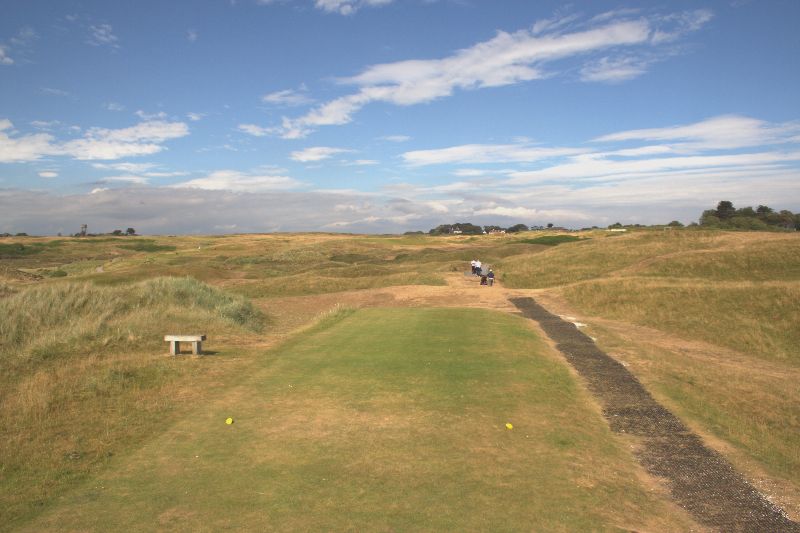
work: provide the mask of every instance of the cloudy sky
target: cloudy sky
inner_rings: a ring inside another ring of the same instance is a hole
[[[563,225],[573,227],[627,223],[691,222],[720,200],[800,211],[800,2],[793,0],[748,1],[590,2],[511,0],[141,0],[30,0],[4,2],[0,19],[0,232],[49,234],[77,231],[83,222],[96,232],[133,227],[143,233],[213,233],[315,230],[347,232],[400,232],[460,221],[488,224]]]

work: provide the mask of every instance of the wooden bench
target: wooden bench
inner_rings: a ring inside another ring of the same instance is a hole
[[[180,354],[180,342],[192,342],[192,353],[196,355],[202,355],[202,341],[206,340],[206,335],[165,335],[164,340],[170,343],[170,355],[174,356]]]

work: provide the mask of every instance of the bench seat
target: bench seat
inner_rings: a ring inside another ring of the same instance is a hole
[[[206,340],[206,335],[165,335],[164,340],[170,343],[170,355],[178,355],[180,352],[180,342],[192,342],[192,353],[196,355],[202,355],[202,341]]]

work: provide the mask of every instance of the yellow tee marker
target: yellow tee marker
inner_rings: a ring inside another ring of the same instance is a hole
[[[228,417],[225,422],[225,423],[229,425],[233,424],[233,419],[230,417]]]
[[[505,425],[509,430],[512,429],[513,429],[513,425],[510,423],[506,423]]]

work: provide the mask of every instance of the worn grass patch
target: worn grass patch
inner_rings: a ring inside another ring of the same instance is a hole
[[[208,531],[224,529],[297,531],[490,530],[556,531],[637,529],[686,530],[690,524],[637,483],[631,461],[561,362],[545,354],[548,349],[518,317],[478,310],[428,309],[377,309],[341,312],[306,335],[265,356],[262,368],[225,394],[198,407],[196,412],[131,456],[112,461],[111,467],[29,526],[27,531],[57,527],[72,530],[167,529],[185,531]]]

